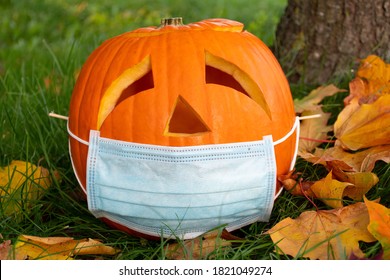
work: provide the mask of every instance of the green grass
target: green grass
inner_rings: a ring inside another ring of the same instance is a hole
[[[243,22],[248,30],[263,39],[268,45],[272,44],[276,25],[287,1],[283,0],[273,1],[244,0],[216,1],[211,6],[208,1],[149,0],[115,1],[112,5],[105,1],[82,1],[48,0],[44,1],[16,0],[2,0],[0,7],[0,166],[8,165],[10,161],[17,159],[41,164],[53,172],[59,172],[61,179],[55,182],[42,198],[25,214],[23,219],[17,222],[0,211],[0,231],[4,239],[14,239],[21,234],[44,236],[70,236],[76,238],[88,237],[102,240],[106,244],[121,248],[121,253],[113,258],[120,259],[166,259],[165,245],[168,241],[151,241],[140,239],[110,228],[90,214],[73,173],[68,153],[66,123],[60,120],[49,118],[47,113],[54,111],[59,114],[67,115],[70,98],[75,81],[75,75],[91,52],[104,40],[121,33],[140,27],[158,25],[161,17],[182,16],[186,24],[206,18],[225,17]],[[217,250],[211,257],[219,259],[288,259],[292,257],[274,253],[274,245],[269,236],[262,234],[283,218],[296,217],[304,210],[314,208],[309,202],[302,198],[292,196],[285,192],[276,200],[270,223],[255,223],[234,233],[246,239],[234,242],[234,246],[226,250]],[[371,197],[381,196],[389,203],[389,165],[379,164],[375,170],[383,179],[376,188],[369,193]],[[318,179],[325,173],[323,169],[299,160],[297,166],[304,174],[305,178]],[[327,108],[335,114],[342,109],[342,99],[327,99]],[[296,95],[306,94],[310,91],[300,85],[292,88]],[[51,85],[45,85],[45,81],[51,80]]]

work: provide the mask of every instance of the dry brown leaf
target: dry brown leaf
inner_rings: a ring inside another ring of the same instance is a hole
[[[299,196],[303,196],[304,195],[302,189],[297,181],[299,175],[295,174],[295,170],[291,170],[288,174],[283,174],[278,176],[278,182],[288,191],[293,195]]]
[[[341,92],[345,92],[345,90],[340,89],[335,86],[331,83],[330,85],[318,87],[318,88],[310,92],[308,95],[301,99],[294,99],[294,108],[296,113],[301,113],[304,111],[313,111],[317,110],[322,106],[318,104],[326,97],[331,96],[337,93]]]
[[[99,255],[103,254],[108,255],[113,255],[119,252],[117,249],[107,246],[96,240],[90,239],[75,240],[69,237],[40,237],[25,235],[20,235],[15,245],[14,252],[11,252],[10,257],[11,259],[22,260],[33,259],[56,260],[67,260],[72,259],[72,257],[76,255],[95,254]]]
[[[293,195],[298,196],[305,196],[313,198],[315,197],[315,194],[311,191],[311,186],[315,183],[311,181],[306,181],[300,180],[298,183],[298,175],[299,174],[295,173],[295,170],[291,170],[288,174],[278,176],[278,180],[283,186],[283,187]]]
[[[219,249],[223,250],[227,247],[231,246],[231,242],[227,240],[239,239],[225,230],[222,231],[222,234],[219,230],[215,230],[210,232],[193,239],[188,240],[176,243],[169,244],[166,246],[167,258],[175,260],[193,259],[197,260],[210,258],[212,253]]]
[[[326,177],[316,182],[308,181],[304,181],[298,182],[297,179],[298,175],[291,172],[286,175],[282,175],[278,176],[278,180],[283,184],[285,189],[289,191],[293,195],[319,199],[332,208],[339,208],[343,207],[343,198],[348,197],[354,200],[358,201],[362,200],[364,195],[375,185],[377,184],[379,180],[376,174],[368,172],[344,172],[343,170],[336,168],[329,168],[331,170]]]
[[[339,115],[334,125],[334,129],[335,135],[338,139],[336,143],[342,146],[343,148],[355,151],[364,148],[382,145],[386,145],[390,144],[390,95],[383,95],[374,102],[370,104],[364,104],[359,106],[356,101],[352,100],[352,103],[345,108]],[[350,111],[349,107],[352,108]]]
[[[367,208],[364,203],[357,203],[346,207],[330,210],[308,211],[302,213],[297,219],[286,218],[277,224],[267,232],[279,250],[286,254],[296,257],[300,257],[314,259],[346,259],[353,254],[360,258],[364,257],[364,254],[359,247],[359,241],[370,242],[375,241],[375,238],[368,232],[367,227],[369,223],[369,218]]]
[[[336,164],[342,165],[345,167],[339,168],[345,171],[364,172],[371,172],[374,167],[376,162],[380,160],[389,163],[390,161],[390,145],[385,145],[381,146],[377,146],[357,152],[350,152],[346,151],[339,146],[331,147],[333,148],[321,149],[317,148],[314,153],[306,153],[301,155],[301,157],[310,162],[314,164],[321,164],[325,166],[328,166]]]
[[[311,152],[318,146],[327,140],[328,136],[327,137],[328,132],[332,131],[332,126],[328,125],[327,124],[330,117],[330,113],[324,113],[320,107],[319,109],[311,111],[303,111],[301,116],[307,116],[320,114],[322,116],[318,118],[308,119],[302,120],[300,126],[300,138],[298,148],[298,155],[300,156],[306,154],[307,152]]]

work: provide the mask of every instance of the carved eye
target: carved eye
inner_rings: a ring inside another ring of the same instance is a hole
[[[219,85],[229,87],[243,93],[251,98],[262,107],[271,120],[271,115],[269,107],[265,99],[264,95],[262,91],[255,81],[245,72],[236,65],[220,57],[214,55],[206,51],[205,54],[205,65],[206,63],[205,79],[206,83],[218,84]]]
[[[126,99],[136,94],[149,89],[154,88],[153,72],[152,71],[150,56],[146,56],[142,61],[137,64],[126,70],[115,80],[112,83],[107,89],[102,97],[99,109],[97,129],[99,130],[104,121],[107,117],[117,105]]]

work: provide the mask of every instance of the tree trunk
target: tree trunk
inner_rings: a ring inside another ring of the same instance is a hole
[[[388,61],[390,60],[390,0],[289,0],[285,13],[278,25],[274,50],[291,82],[303,82],[307,84],[322,84],[337,76],[344,75],[352,70],[360,60],[370,54],[375,54]]]

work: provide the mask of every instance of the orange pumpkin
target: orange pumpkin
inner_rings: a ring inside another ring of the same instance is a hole
[[[163,21],[161,26],[142,28],[120,35],[106,41],[92,53],[82,68],[72,95],[69,116],[69,129],[80,138],[88,141],[90,130],[99,130],[102,137],[132,142],[170,146],[186,146],[227,143],[261,140],[264,135],[273,135],[274,142],[288,133],[294,124],[295,118],[293,103],[288,83],[282,70],[274,56],[262,41],[247,31],[243,31],[243,24],[235,21],[223,19],[211,19],[185,25],[177,18]],[[84,189],[86,185],[86,161],[89,147],[70,138],[70,149],[74,168]],[[278,175],[287,173],[294,156],[295,138],[294,135],[275,147]]]

